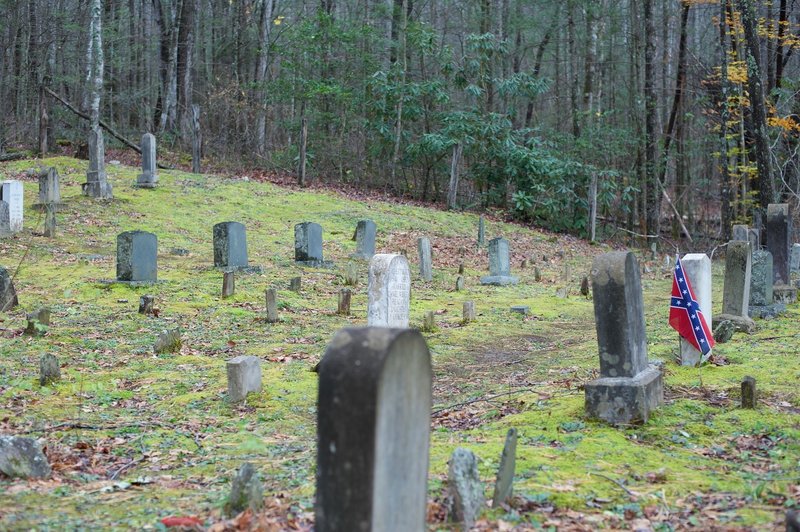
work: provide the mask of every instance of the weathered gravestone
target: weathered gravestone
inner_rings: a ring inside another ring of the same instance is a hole
[[[8,202],[4,201],[0,201],[0,238],[7,238],[12,236],[10,214],[10,208]]]
[[[712,328],[716,328],[719,323],[727,320],[733,322],[737,330],[744,332],[752,332],[755,328],[755,324],[748,316],[748,308],[750,297],[750,288],[752,268],[752,260],[751,243],[743,241],[730,241],[727,246],[725,266],[725,275],[724,279],[722,313],[714,316]]]
[[[681,258],[684,274],[692,288],[696,300],[704,317],[709,321],[712,317],[712,281],[711,262],[707,254],[688,254]],[[682,366],[697,366],[704,356],[691,343],[680,337],[680,358]],[[710,350],[705,359],[711,356]]]
[[[11,478],[48,478],[51,473],[51,468],[38,442],[31,438],[6,435],[0,435],[0,472]]]
[[[61,205],[60,184],[59,174],[55,168],[50,167],[38,174],[38,203],[34,206],[40,210],[52,206],[54,209]]]
[[[44,229],[43,233],[45,237],[52,238],[56,236],[56,216],[55,214],[56,204],[47,204],[45,208],[45,218]]]
[[[481,278],[480,281],[482,285],[495,285],[499,286],[508,285],[514,285],[518,283],[518,278],[510,275],[510,254],[508,241],[501,237],[497,237],[489,242],[489,265],[490,275]]]
[[[790,281],[789,257],[791,242],[791,221],[788,204],[769,204],[767,210],[766,243],[766,248],[773,256],[773,279],[775,285],[788,285]]]
[[[154,345],[154,353],[159,354],[174,353],[179,352],[182,346],[182,341],[180,328],[176,328],[171,330],[165,330],[160,333]]]
[[[356,251],[353,257],[369,260],[375,254],[376,236],[376,224],[371,220],[368,219],[364,220],[360,220],[357,224],[353,239],[356,241]]]
[[[464,301],[462,307],[462,322],[465,324],[475,321],[476,316],[475,305],[474,301]]]
[[[238,471],[232,482],[231,491],[224,507],[225,514],[231,517],[235,516],[249,508],[253,512],[257,512],[263,507],[264,501],[263,486],[258,473],[255,468],[251,463],[244,463]]]
[[[741,407],[751,409],[756,408],[757,403],[756,380],[750,376],[746,376],[741,383]]]
[[[479,476],[477,464],[477,458],[472,451],[458,446],[453,453],[449,461],[448,476],[448,495],[454,519],[462,524],[464,530],[468,530],[473,527],[485,503],[482,483]]]
[[[771,252],[760,250],[752,252],[750,294],[748,313],[751,318],[760,318],[773,317],[785,310],[785,305],[778,303],[773,303],[773,260]]]
[[[407,328],[409,321],[410,293],[410,273],[408,263],[404,256],[396,254],[377,254],[371,259],[369,269],[367,318],[369,326],[384,327]]]
[[[323,258],[322,228],[319,224],[311,222],[305,222],[295,225],[295,261],[301,264],[314,267],[321,267],[327,265]]]
[[[417,243],[419,259],[419,265],[420,277],[425,281],[432,281],[432,253],[430,240],[426,237],[419,237]]]
[[[235,271],[223,271],[223,281],[221,297],[224,298],[232,297],[235,293]]]
[[[796,273],[800,272],[800,245],[799,243],[792,244],[790,262],[790,273]]]
[[[113,194],[112,187],[108,180],[105,168],[104,153],[104,140],[102,131],[99,127],[90,131],[88,139],[89,155],[89,164],[87,172],[87,182],[82,185],[82,194],[98,199],[113,199]]]
[[[266,321],[269,323],[275,323],[279,321],[278,309],[277,304],[277,289],[273,288],[268,288],[265,292],[266,314]]]
[[[156,157],[156,137],[150,133],[146,133],[142,135],[141,144],[141,149],[142,173],[138,175],[136,185],[142,188],[154,188],[158,181]]]
[[[39,363],[40,365],[40,376],[39,381],[41,386],[49,385],[57,382],[61,379],[59,359],[54,355],[48,353],[41,355]]]
[[[214,266],[219,268],[234,269],[240,269],[248,267],[248,255],[245,226],[238,222],[222,222],[213,226],[213,242]]]
[[[350,316],[351,299],[352,291],[348,288],[344,288],[339,291],[338,299],[337,314],[346,316]]]
[[[626,424],[638,422],[646,422],[651,412],[663,402],[663,378],[659,369],[648,363],[645,325],[639,265],[632,252],[612,252],[595,257],[592,267],[592,287],[600,363],[600,378],[585,384],[585,408],[589,417],[597,418],[612,424]]]
[[[125,282],[157,282],[157,235],[143,231],[137,230],[121,233],[117,238],[117,280]]]
[[[511,427],[508,431],[497,474],[492,502],[492,507],[497,508],[511,497],[513,492],[513,479],[515,471],[515,466],[517,439],[517,430]]]
[[[247,394],[253,392],[260,392],[262,389],[262,381],[261,362],[256,356],[238,356],[226,362],[228,389],[228,397],[231,402],[238,402],[246,398]]]
[[[760,242],[758,232],[756,229],[748,227],[747,225],[740,225],[738,224],[733,226],[732,236],[732,240],[737,241],[749,241],[751,244],[751,249],[756,250],[760,248]]]
[[[24,194],[22,182],[15,180],[7,180],[0,183],[0,200],[8,203],[9,228],[12,233],[18,232],[23,229],[24,212],[23,206]]]
[[[481,215],[478,222],[478,232],[477,243],[478,247],[483,247],[485,244],[485,221],[483,216]]]
[[[424,339],[418,331],[368,327],[342,329],[335,335],[319,364],[318,411],[318,430],[315,528],[318,532],[341,531],[422,531],[426,529],[427,480],[432,376],[430,354]]]
[[[0,266],[0,312],[4,312],[15,308],[18,304],[17,294],[10,274],[6,268]]]

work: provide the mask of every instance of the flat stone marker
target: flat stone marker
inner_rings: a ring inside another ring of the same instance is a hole
[[[311,222],[304,222],[295,225],[295,261],[306,266],[319,267],[325,266],[326,264],[323,258],[323,251],[322,228],[319,224]]]
[[[0,201],[8,202],[9,210],[9,227],[12,234],[23,230],[24,214],[23,202],[24,200],[24,191],[22,182],[15,180],[7,180],[0,183]]]
[[[157,282],[157,236],[151,233],[137,230],[120,233],[117,238],[117,280],[125,282]]]
[[[86,183],[82,184],[82,194],[98,199],[113,199],[113,193],[112,186],[108,181],[105,168],[104,149],[104,139],[102,131],[99,127],[96,129],[92,129],[89,133],[88,139],[89,159],[89,164],[87,172],[87,179]]]
[[[0,472],[11,478],[48,478],[51,473],[51,468],[38,442],[31,438],[6,435],[0,435]]]
[[[0,312],[4,312],[15,308],[19,303],[16,291],[10,274],[6,268],[0,266]]]
[[[410,273],[408,263],[404,256],[396,254],[375,254],[370,262],[369,269],[367,318],[369,327],[382,327],[407,328],[409,323],[410,291]]]
[[[0,201],[0,238],[8,238],[14,235],[11,229],[10,207],[7,201]]]
[[[712,316],[712,281],[711,262],[707,254],[685,254],[681,260],[685,276],[691,286],[703,316],[710,320]],[[703,360],[703,355],[691,343],[680,337],[680,359],[683,366],[696,366]],[[707,359],[712,355],[710,350],[705,358]]]
[[[54,354],[43,354],[40,358],[39,362],[40,370],[40,377],[39,381],[41,386],[49,385],[57,382],[61,379],[59,360]]]
[[[138,175],[136,185],[142,188],[154,188],[158,181],[156,151],[156,137],[150,133],[146,133],[142,135],[141,144],[141,149],[142,173]]]
[[[221,222],[213,226],[213,240],[214,266],[218,268],[237,269],[246,268],[248,265],[248,253],[245,226],[238,222]]]
[[[750,295],[748,313],[751,318],[757,318],[774,317],[785,310],[785,306],[780,304],[773,303],[773,264],[772,255],[769,251],[757,250],[752,253],[751,272]]]
[[[788,204],[769,204],[767,210],[766,243],[767,250],[773,254],[774,285],[790,285],[789,265],[792,229]]]
[[[515,471],[515,463],[517,440],[517,433],[516,429],[512,428],[508,430],[503,452],[501,456],[500,463],[496,479],[492,503],[492,507],[496,508],[501,504],[507,501],[512,496],[513,490],[513,479]]]
[[[723,296],[723,314],[729,314],[737,316],[747,316],[748,305],[750,298],[750,291],[752,260],[751,243],[742,241],[730,241],[727,247]]]
[[[796,273],[800,272],[800,245],[799,243],[792,244],[790,262],[790,273]]]
[[[375,254],[376,236],[376,225],[372,220],[366,219],[358,222],[355,230],[354,239],[356,243],[356,251],[353,256],[357,258],[368,260]]]
[[[227,298],[232,297],[235,293],[235,274],[232,270],[223,272],[222,298]]]
[[[462,320],[464,324],[474,321],[476,316],[475,310],[475,306],[474,301],[464,301],[462,308]]]
[[[455,521],[462,523],[464,531],[473,527],[485,503],[483,485],[478,474],[477,459],[473,452],[459,446],[453,453],[449,461],[448,478],[448,494],[452,503],[453,516]]]
[[[244,463],[238,471],[232,482],[230,494],[224,508],[226,516],[234,517],[248,508],[254,513],[259,511],[263,507],[264,501],[264,489],[258,473],[254,466],[250,463]]]
[[[432,281],[432,253],[430,240],[426,237],[420,237],[417,242],[419,261],[419,267],[420,277],[425,281]]]
[[[57,171],[54,167],[49,167],[38,175],[38,207],[43,208],[48,205],[52,205],[57,206],[61,204],[60,185],[60,179]]]
[[[277,304],[277,290],[274,288],[270,288],[265,291],[266,315],[266,321],[269,323],[275,323],[279,321],[278,311]]]
[[[530,307],[525,305],[517,305],[510,308],[511,312],[520,314],[524,316],[525,316],[529,315]]]
[[[239,402],[246,398],[247,394],[253,392],[260,392],[262,388],[261,360],[254,356],[238,356],[226,362],[228,389],[228,397],[231,402]]]
[[[615,425],[646,422],[651,412],[663,402],[663,378],[661,372],[648,362],[645,326],[639,264],[632,252],[612,252],[595,257],[592,267],[592,287],[599,352],[601,377],[585,385],[585,406],[587,415]]]
[[[481,284],[501,286],[506,285],[514,285],[518,283],[518,278],[510,275],[510,254],[508,241],[501,237],[497,237],[489,242],[489,265],[490,275],[480,278]]]
[[[318,532],[339,531],[398,531],[421,532],[426,529],[427,482],[432,375],[430,355],[423,336],[416,330],[367,327],[342,329],[335,335],[319,364],[318,410],[317,425],[318,429],[315,527]]]

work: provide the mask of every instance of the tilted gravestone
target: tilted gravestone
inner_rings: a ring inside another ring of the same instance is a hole
[[[221,222],[213,226],[213,242],[214,266],[219,268],[234,269],[240,269],[248,267],[248,253],[245,226],[238,222]]]
[[[518,283],[518,278],[510,275],[510,254],[508,241],[501,237],[497,237],[489,242],[489,265],[490,275],[481,278],[480,282],[484,285],[514,285]]]
[[[360,220],[357,224],[354,236],[356,243],[356,251],[353,255],[354,257],[369,260],[375,254],[376,236],[376,224],[371,220]]]
[[[450,457],[448,471],[448,497],[452,505],[452,512],[454,520],[461,523],[464,530],[471,530],[485,505],[483,485],[478,472],[478,460],[474,453],[469,449],[457,447]]]
[[[767,210],[766,243],[767,250],[772,253],[773,261],[774,285],[788,285],[790,281],[789,272],[791,237],[792,229],[788,204],[769,204]]]
[[[157,235],[143,231],[137,230],[121,233],[117,238],[117,280],[125,282],[157,282]]]
[[[322,228],[319,224],[311,222],[305,222],[295,225],[295,261],[308,266],[317,267],[325,265],[323,257],[323,251]]]
[[[247,394],[253,392],[260,392],[262,389],[262,384],[261,361],[255,356],[238,356],[226,362],[228,389],[228,397],[231,402],[238,402],[246,398]]]
[[[38,202],[36,206],[40,209],[44,209],[49,205],[55,207],[61,205],[60,184],[60,180],[58,172],[55,168],[51,167],[39,174],[38,179],[38,184],[39,188],[38,195]]]
[[[34,438],[5,435],[0,435],[0,472],[11,478],[48,478],[51,473],[51,467],[40,445]]]
[[[424,339],[418,331],[369,327],[342,329],[334,336],[319,365],[317,466],[315,527],[319,532],[340,531],[422,531],[426,529],[427,480],[432,376],[430,354]]]
[[[752,253],[751,271],[750,294],[748,314],[752,318],[758,318],[773,317],[785,310],[785,305],[778,303],[773,303],[773,261],[772,254],[767,251],[759,250]]]
[[[8,203],[9,228],[11,232],[17,232],[22,231],[23,227],[24,213],[23,203],[24,199],[24,193],[22,181],[12,180],[7,180],[0,183],[0,200]]]
[[[156,137],[150,133],[146,133],[142,135],[141,146],[142,173],[138,175],[136,185],[142,188],[154,188],[158,181],[156,157]]]
[[[592,267],[592,286],[600,363],[600,378],[585,384],[585,408],[589,417],[598,418],[612,424],[628,424],[638,422],[646,422],[651,412],[663,402],[663,378],[660,370],[648,363],[644,314],[639,265],[633,253],[627,252],[612,252],[595,257]]]
[[[407,328],[409,321],[410,295],[410,273],[408,263],[404,256],[396,254],[377,254],[371,259],[369,268],[367,320],[369,326],[382,327]]]
[[[10,274],[6,268],[0,266],[0,312],[4,312],[15,308],[18,304],[17,294]]]
[[[0,201],[0,238],[8,238],[14,235],[11,230],[10,209],[8,202],[4,201]]]
[[[432,253],[430,240],[426,237],[420,237],[417,242],[419,261],[419,265],[420,277],[425,281],[432,281]]]
[[[513,479],[515,471],[516,448],[518,436],[515,427],[508,430],[504,447],[501,457],[495,484],[492,507],[497,508],[511,497],[513,492]]]
[[[733,226],[732,236],[732,240],[737,241],[750,241],[753,250],[756,250],[760,248],[760,244],[758,232],[756,229],[748,227],[747,225],[737,225],[739,224]]]
[[[113,199],[113,194],[112,187],[108,180],[105,168],[104,153],[104,140],[102,131],[99,127],[90,131],[88,139],[89,155],[89,164],[87,172],[87,182],[81,185],[83,194],[97,199]]]
[[[696,300],[706,320],[712,320],[712,281],[711,262],[707,254],[686,254],[681,260],[685,276],[692,288]],[[681,366],[697,366],[703,358],[702,353],[696,349],[693,345],[684,339],[680,337]],[[705,358],[710,357],[710,350]]]

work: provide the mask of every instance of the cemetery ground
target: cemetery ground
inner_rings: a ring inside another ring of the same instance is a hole
[[[159,520],[169,516],[196,516],[196,528],[237,529],[259,521],[265,529],[304,529],[313,525],[317,375],[312,371],[337,329],[366,324],[366,261],[357,262],[361,281],[353,289],[352,316],[337,315],[337,292],[344,287],[343,270],[356,246],[351,240],[357,221],[367,217],[377,222],[377,252],[407,252],[412,271],[411,325],[420,328],[426,311],[435,311],[436,329],[425,333],[434,367],[428,518],[430,529],[458,529],[445,520],[444,490],[449,456],[458,445],[474,450],[489,499],[507,429],[519,430],[514,500],[508,505],[484,510],[479,529],[539,528],[766,529],[780,527],[786,509],[800,506],[800,311],[795,303],[781,318],[758,321],[758,331],[717,346],[712,362],[696,369],[677,365],[678,335],[667,324],[671,276],[662,256],[653,261],[641,257],[649,358],[664,361],[666,402],[644,426],[616,428],[585,419],[582,384],[597,376],[599,365],[591,299],[579,295],[580,279],[589,273],[592,258],[609,247],[488,219],[486,239],[501,235],[509,239],[517,286],[480,286],[478,279],[489,271],[486,248],[476,248],[477,216],[376,200],[353,200],[332,191],[303,190],[250,180],[161,170],[158,189],[133,189],[137,168],[108,165],[115,201],[101,204],[80,195],[87,162],[55,157],[42,162],[59,170],[65,206],[57,212],[58,232],[54,240],[42,236],[43,215],[31,208],[36,196],[36,176],[23,173],[40,162],[24,161],[0,165],[3,176],[25,181],[25,231],[0,242],[0,263],[14,273],[21,307],[0,315],[0,432],[43,438],[54,475],[46,481],[0,480],[0,529],[164,529]],[[138,228],[158,235],[158,284],[140,287],[103,282],[115,277],[116,234]],[[222,273],[213,268],[212,225],[229,220],[246,224],[250,264],[262,268],[261,273],[236,273],[234,297],[221,299]],[[245,460],[254,463],[264,482],[267,505],[262,513],[227,520],[222,511],[234,473]],[[261,358],[264,390],[232,405],[226,397],[225,361],[241,354]],[[325,259],[336,263],[328,270],[294,265],[293,226],[311,220],[323,226]],[[24,336],[25,314],[45,305],[52,310],[52,323],[43,337]],[[418,273],[416,240],[426,234],[433,244],[433,281],[423,283]],[[45,387],[38,383],[38,359],[45,352],[57,355],[61,364],[61,382]],[[183,341],[179,353],[154,355],[153,344],[161,330],[180,327]],[[759,403],[757,410],[739,409],[741,379],[748,374],[757,380]],[[271,325],[264,318],[264,290],[277,287],[280,321]],[[714,260],[714,313],[721,308],[722,262]],[[140,295],[155,295],[157,316],[137,314]],[[475,301],[477,320],[461,324],[462,302]],[[465,264],[465,290],[455,291],[458,265]],[[300,292],[289,291],[289,278],[302,275]],[[510,311],[515,304],[531,307],[527,316]],[[568,298],[556,297],[556,290],[567,287]]]

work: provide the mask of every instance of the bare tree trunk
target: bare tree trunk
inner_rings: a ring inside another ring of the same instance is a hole
[[[191,107],[192,123],[192,173],[201,173],[202,141],[202,136],[200,126],[200,106],[194,103]]]
[[[646,189],[645,200],[646,224],[645,233],[650,241],[655,241],[659,234],[661,196],[660,183],[658,183],[656,144],[657,98],[654,87],[655,65],[654,66],[655,52],[653,9],[653,0],[643,0],[643,12],[645,52],[644,57],[645,67],[644,80],[645,126],[645,177]]]
[[[307,139],[308,129],[307,118],[305,114],[305,101],[302,106],[301,115],[301,128],[300,139],[298,178],[298,184],[302,187],[306,186],[306,165],[307,151]]]
[[[267,119],[266,100],[266,89],[263,87],[267,77],[267,70],[269,63],[269,52],[270,38],[273,22],[274,0],[263,0],[259,32],[259,46],[258,63],[256,73],[256,88],[255,92],[257,112],[256,127],[256,152],[260,155],[264,155],[266,151],[266,123]]]
[[[728,96],[729,85],[728,80],[728,63],[726,37],[727,30],[726,19],[726,8],[727,0],[720,0],[719,27],[720,57],[720,131],[719,135],[720,153],[719,159],[720,181],[721,211],[721,232],[722,240],[726,242],[731,238],[732,211],[731,206],[731,187],[729,171],[727,128],[727,123],[729,119]]]
[[[450,178],[447,199],[447,204],[448,208],[453,210],[457,208],[457,197],[459,182],[459,166],[463,148],[462,144],[459,143],[453,146],[453,150],[451,164]]]

